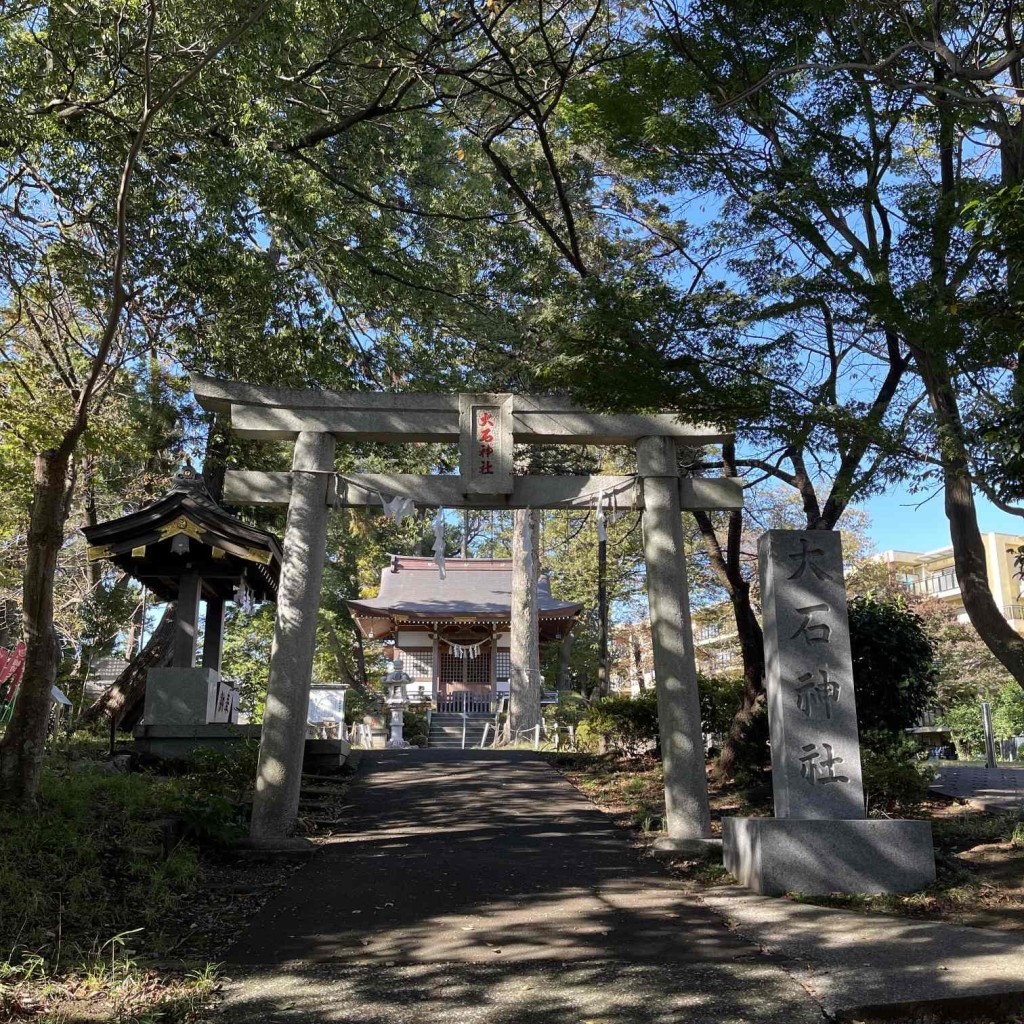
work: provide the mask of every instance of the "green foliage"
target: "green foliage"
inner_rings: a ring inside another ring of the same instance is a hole
[[[0,837],[0,943],[5,952],[25,950],[38,953],[51,962],[61,955],[68,959],[95,953],[116,934],[139,926],[146,929],[142,940],[148,949],[159,949],[188,895],[201,882],[195,847],[183,842],[167,853],[162,846],[162,822],[180,806],[181,791],[174,781],[138,775],[110,775],[80,761],[68,772],[47,771],[42,780],[39,813],[7,816]]]
[[[907,736],[878,730],[861,733],[861,754],[866,806],[869,813],[903,816],[915,814],[927,797],[929,786],[935,775],[934,769],[919,759],[919,745]]]
[[[915,603],[915,609],[922,618],[935,650],[937,674],[937,703],[946,709],[965,701],[992,700],[997,692],[1011,680],[1009,673],[992,653],[969,622],[962,622],[956,609],[939,600],[925,600]]]
[[[544,718],[549,726],[556,726],[564,729],[570,727],[577,729],[586,718],[590,711],[591,703],[582,695],[573,691],[559,691],[557,703],[552,705],[545,705],[542,709]]]
[[[252,721],[261,723],[265,703],[274,626],[275,606],[267,602],[250,615],[234,604],[229,604],[226,611],[222,669],[224,675],[238,681],[240,692],[240,709],[249,715]]]
[[[933,705],[936,692],[936,674],[932,644],[925,630],[923,620],[909,608],[899,596],[885,599],[869,595],[854,598],[848,603],[854,680],[857,696],[858,725],[862,733],[881,729],[895,732],[914,726],[922,713]]]
[[[1024,690],[1015,683],[1007,683],[997,693],[992,703],[992,716],[993,726],[996,736],[1000,738],[1008,738],[1012,736],[1024,735]]]
[[[743,702],[743,681],[741,677],[710,677],[698,676],[702,729],[705,735],[727,733],[734,717]]]
[[[979,699],[966,699],[953,704],[945,711],[940,720],[942,727],[948,729],[961,757],[970,758],[982,757],[986,754],[981,704]],[[1024,734],[1024,691],[1015,683],[1006,683],[990,698],[993,730],[997,740]]]
[[[658,739],[657,701],[653,691],[647,691],[634,698],[627,695],[611,695],[594,701],[577,732],[577,741],[585,749],[597,747],[602,739],[608,749],[618,751],[629,757],[636,757],[646,752]]]
[[[980,707],[978,701],[966,701],[947,708],[939,720],[939,724],[949,731],[959,754],[963,758],[969,759],[985,754],[985,740]]]
[[[405,710],[403,714],[403,738],[413,746],[426,747],[428,733],[426,712],[418,711],[410,708]]]

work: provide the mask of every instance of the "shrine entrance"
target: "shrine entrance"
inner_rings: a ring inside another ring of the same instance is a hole
[[[192,390],[202,408],[228,415],[235,434],[248,439],[295,442],[291,472],[227,471],[224,501],[233,504],[288,506],[282,568],[251,830],[253,839],[270,841],[291,833],[298,810],[302,757],[321,582],[326,555],[327,517],[332,507],[381,507],[384,500],[402,499],[424,507],[493,509],[595,508],[609,495],[618,509],[641,509],[666,799],[666,831],[674,842],[699,844],[710,837],[710,820],[680,512],[742,508],[742,485],[738,480],[701,478],[680,473],[686,451],[730,440],[730,435],[713,426],[681,423],[674,414],[611,415],[591,413],[562,398],[500,394],[347,393],[265,387],[196,376]],[[394,474],[338,474],[333,456],[337,442],[459,443],[460,474],[449,476]],[[638,461],[635,476],[514,476],[512,444],[634,445]],[[466,677],[448,681],[450,686],[473,687]]]

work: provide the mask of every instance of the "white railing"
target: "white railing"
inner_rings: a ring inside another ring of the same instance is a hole
[[[469,691],[459,691],[437,699],[437,709],[439,713],[474,714],[488,714],[494,712],[494,701],[491,694],[480,694]]]

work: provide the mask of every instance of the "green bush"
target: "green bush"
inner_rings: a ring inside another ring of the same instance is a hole
[[[861,734],[861,756],[865,799],[868,812],[902,816],[915,813],[927,798],[929,786],[935,776],[935,770],[925,762],[918,759],[919,747],[915,741],[904,735],[896,735],[884,730],[869,730]]]
[[[985,746],[984,732],[979,701],[971,700],[956,704],[947,709],[941,717],[938,724],[948,730],[960,756],[968,759],[984,754]]]
[[[619,752],[629,757],[635,757],[649,749],[658,739],[658,722],[656,697],[653,691],[645,691],[636,697],[615,694],[593,702],[577,731],[577,743],[587,749],[596,749],[602,740],[606,748]]]
[[[574,691],[561,691],[558,695],[558,700],[556,704],[543,705],[542,711],[545,721],[549,728],[556,726],[564,729],[569,727],[578,728],[585,719],[590,710],[591,704],[583,695]]]
[[[744,686],[742,677],[705,677],[701,675],[698,680],[702,731],[705,735],[727,733],[736,714],[742,703]]]
[[[427,740],[427,718],[425,712],[408,709],[403,713],[403,736],[406,741],[415,746],[425,747]]]
[[[895,734],[916,724],[922,713],[934,705],[937,681],[933,647],[920,616],[909,609],[902,597],[884,599],[870,595],[854,598],[849,603],[850,636],[853,662],[853,681],[856,689],[858,725],[862,733],[871,730],[887,730]]]

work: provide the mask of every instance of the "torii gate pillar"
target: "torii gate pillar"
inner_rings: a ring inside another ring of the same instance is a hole
[[[283,555],[267,693],[250,830],[251,839],[258,842],[284,838],[293,830],[297,818],[319,602],[325,560],[329,508],[328,489],[333,480],[335,436],[327,433],[301,432],[295,442],[292,470],[292,484],[283,543]]]
[[[667,836],[656,844],[664,850],[703,855],[710,853],[712,846],[706,772],[683,540],[676,443],[671,437],[643,437],[637,443],[638,474],[643,480],[643,534],[665,791]]]

